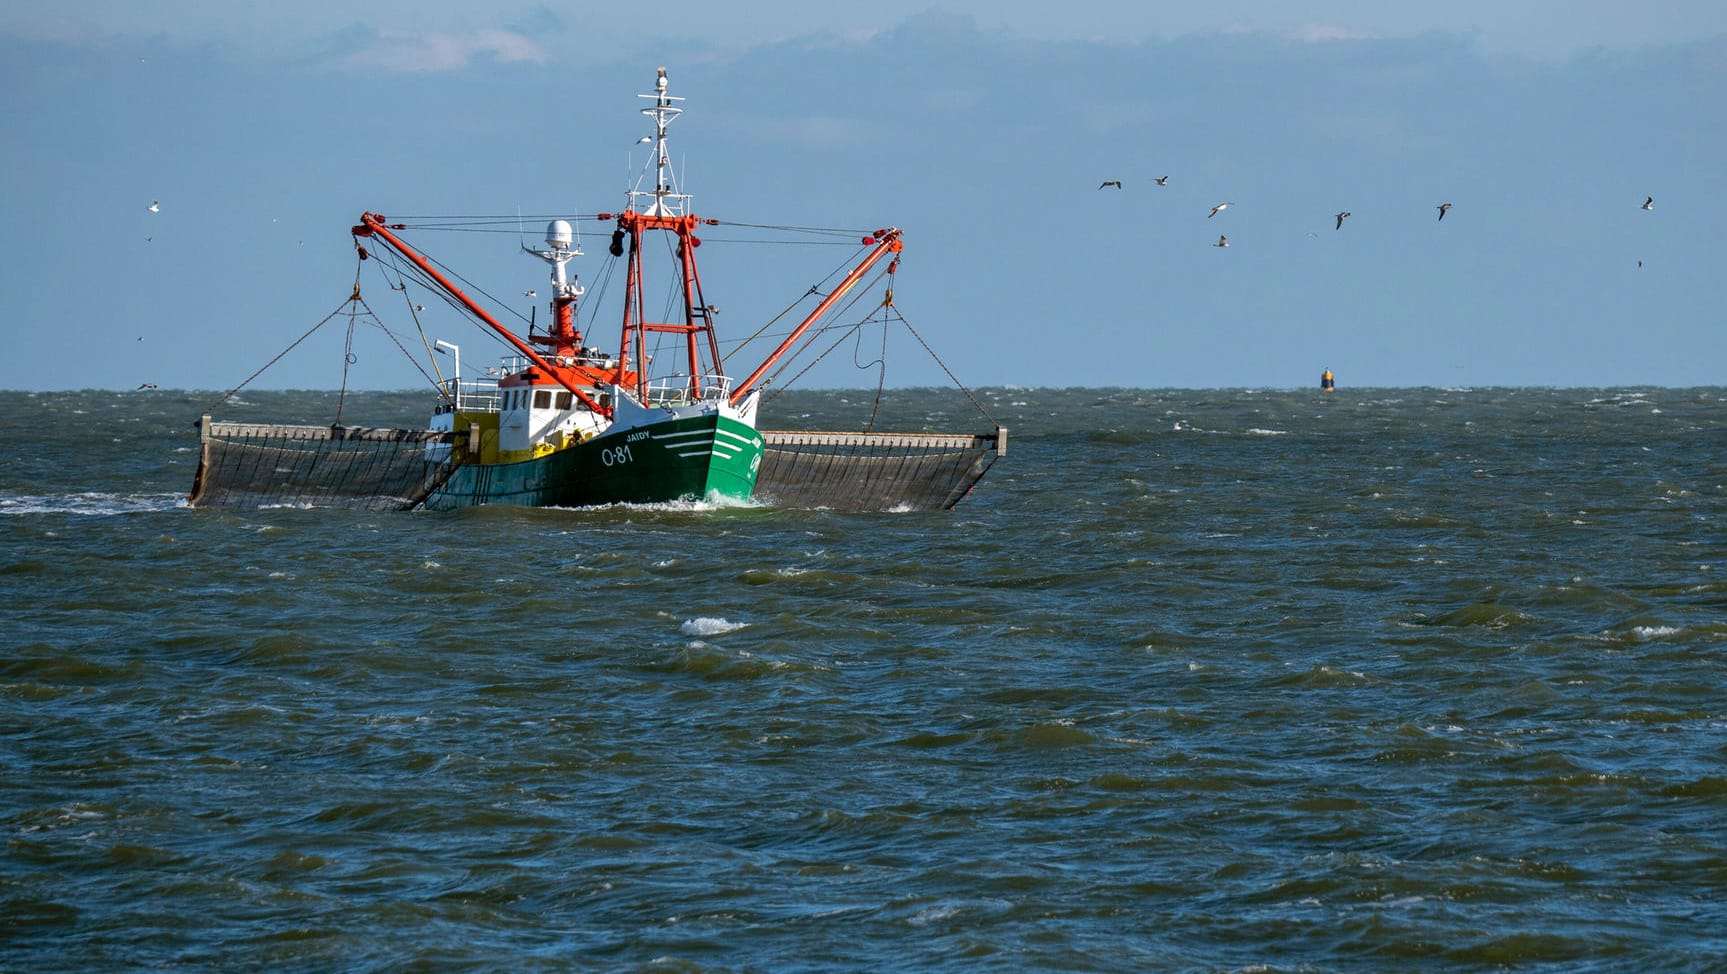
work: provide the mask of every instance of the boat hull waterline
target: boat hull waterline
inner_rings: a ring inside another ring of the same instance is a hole
[[[457,464],[447,481],[424,500],[425,509],[446,510],[488,504],[564,507],[583,507],[622,503],[642,504],[719,498],[744,502],[751,500],[762,456],[763,438],[755,428],[726,415],[706,414],[611,432],[542,456],[516,462]]]

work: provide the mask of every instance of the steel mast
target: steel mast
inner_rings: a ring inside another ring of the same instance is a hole
[[[684,335],[690,396],[698,399],[702,391],[703,338],[712,373],[723,376],[723,367],[709,307],[703,298],[693,250],[702,243],[694,233],[703,222],[712,225],[718,221],[700,219],[688,212],[690,196],[679,190],[667,147],[667,126],[684,111],[674,103],[684,99],[669,95],[665,67],[659,67],[654,94],[637,96],[654,100],[652,106],[641,111],[654,121],[653,189],[633,189],[628,192],[629,208],[617,216],[617,227],[612,236],[611,253],[621,257],[628,237],[628,275],[620,348],[620,368],[630,367],[632,351],[638,376],[636,395],[645,402],[648,390],[646,334],[652,332]],[[643,231],[664,230],[677,236],[676,257],[680,266],[683,304],[681,322],[653,322],[646,317],[643,283]]]

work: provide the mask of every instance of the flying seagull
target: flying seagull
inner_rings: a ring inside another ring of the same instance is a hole
[[[1122,184],[1121,180],[1106,180],[1102,182],[1098,188],[1100,190],[1103,188],[1112,186],[1118,189],[1122,188]]]
[[[152,203],[148,205],[147,210],[152,213],[159,212],[160,206],[159,201],[152,201]]]
[[[651,142],[653,138],[644,136],[636,140],[636,144],[643,144]]]
[[[1642,209],[1647,210],[1653,210],[1653,199],[1650,195],[1641,206]]]
[[[1351,212],[1346,210],[1339,212],[1336,216],[1336,224],[1334,229],[1340,229],[1345,219],[1351,216]]]
[[[157,384],[147,382],[140,384],[137,388],[137,390],[157,389]]]
[[[1448,201],[1437,206],[1438,212],[1438,220],[1442,221],[1447,211],[1454,205]]]
[[[525,296],[532,298],[537,296],[537,290],[528,290],[521,293]]]
[[[1229,246],[1226,236],[1220,235],[1218,242],[1213,246],[1223,248]]]
[[[1165,175],[1160,177],[1155,177],[1155,183],[1160,186],[1166,186],[1169,176]]]
[[[1208,214],[1208,218],[1213,217],[1223,210],[1232,205],[1232,202],[1223,202],[1214,206]]]

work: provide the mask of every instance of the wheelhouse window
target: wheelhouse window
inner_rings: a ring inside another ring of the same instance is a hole
[[[558,392],[556,396],[556,408],[560,410],[567,410],[571,408],[572,402],[572,395],[568,390]]]
[[[552,395],[550,390],[541,389],[534,392],[534,400],[533,404],[535,409],[547,409],[551,408]]]

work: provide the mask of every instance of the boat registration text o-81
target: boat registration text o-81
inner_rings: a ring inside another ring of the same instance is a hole
[[[622,444],[616,447],[611,447],[603,449],[600,454],[603,464],[608,467],[631,462],[634,459],[628,444]]]

